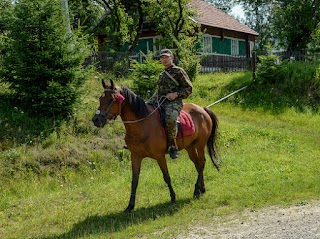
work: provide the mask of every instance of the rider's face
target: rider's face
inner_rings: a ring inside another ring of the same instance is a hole
[[[160,57],[160,58],[161,63],[166,67],[164,68],[167,68],[173,64],[173,54],[172,56],[168,56],[164,55]]]

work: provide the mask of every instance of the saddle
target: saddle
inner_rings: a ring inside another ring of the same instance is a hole
[[[192,119],[190,114],[183,110],[181,110],[177,120],[177,126],[178,130],[177,137],[178,138],[189,136],[195,133],[195,128],[194,123]],[[161,122],[163,132],[166,134],[165,127],[165,123],[164,110],[161,108],[157,110],[160,122]]]

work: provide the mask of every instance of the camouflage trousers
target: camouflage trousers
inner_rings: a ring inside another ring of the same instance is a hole
[[[173,101],[169,101],[171,102],[166,102],[163,106],[165,113],[166,130],[168,142],[168,147],[172,146],[176,147],[175,139],[177,135],[177,119],[179,115],[182,108],[182,103]]]

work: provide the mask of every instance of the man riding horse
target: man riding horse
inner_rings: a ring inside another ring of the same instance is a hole
[[[182,100],[188,97],[192,92],[192,84],[189,78],[184,69],[178,67],[173,63],[174,57],[173,52],[169,49],[162,49],[160,53],[160,58],[161,62],[165,68],[161,73],[158,80],[158,89],[154,94],[152,98],[152,104],[156,103],[161,97],[165,97],[166,99],[162,105],[165,112],[165,119],[167,139],[168,151],[172,159],[177,158],[178,156],[178,150],[176,142],[177,129],[176,122],[181,110],[183,106]]]

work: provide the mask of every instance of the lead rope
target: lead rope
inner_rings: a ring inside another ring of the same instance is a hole
[[[205,107],[208,108],[224,100],[237,93],[247,88],[247,86],[245,86],[241,88],[222,98],[215,102]]]

